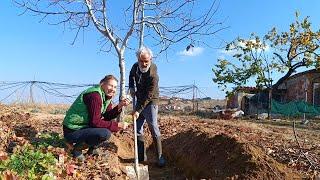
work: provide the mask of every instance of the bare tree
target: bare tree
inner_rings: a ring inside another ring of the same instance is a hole
[[[18,7],[24,10],[21,14],[30,13],[39,17],[41,22],[45,21],[52,25],[61,25],[65,28],[74,32],[75,36],[72,45],[76,40],[80,32],[93,27],[102,35],[101,50],[108,52],[115,52],[118,58],[120,70],[120,96],[125,95],[125,52],[126,48],[132,49],[137,46],[137,41],[129,45],[129,39],[133,38],[140,39],[140,46],[143,45],[143,39],[148,38],[152,47],[157,47],[157,54],[165,52],[173,45],[186,39],[189,44],[198,43],[202,43],[208,45],[208,42],[203,41],[198,37],[205,36],[212,36],[224,28],[222,22],[216,22],[214,18],[219,6],[218,1],[213,1],[207,9],[203,10],[196,9],[202,2],[194,0],[149,0],[151,1],[138,0],[128,1],[120,3],[104,0],[13,0]],[[124,4],[127,6],[121,10],[115,8]],[[118,12],[116,18],[114,12]]]

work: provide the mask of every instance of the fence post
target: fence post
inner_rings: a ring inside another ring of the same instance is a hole
[[[271,116],[272,102],[272,87],[271,87],[267,90],[269,91],[268,94],[269,94],[268,99],[269,97],[268,106],[268,120],[271,120]]]

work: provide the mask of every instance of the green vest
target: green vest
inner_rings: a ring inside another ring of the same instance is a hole
[[[96,85],[98,86],[91,87],[81,93],[74,102],[66,113],[66,115],[63,122],[63,125],[70,129],[74,130],[78,130],[87,127],[89,127],[89,116],[87,107],[83,100],[83,96],[86,94],[94,92],[98,92],[100,94],[102,101],[101,114],[104,114],[108,105],[110,104],[111,100],[107,100],[104,92],[101,87],[102,86]]]

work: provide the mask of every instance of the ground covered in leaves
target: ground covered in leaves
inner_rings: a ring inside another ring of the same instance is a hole
[[[160,116],[159,120],[163,139],[164,154],[168,160],[168,165],[164,168],[156,168],[154,150],[150,134],[146,130],[147,138],[149,163],[148,164],[150,179],[235,179],[314,179],[319,178],[320,165],[320,134],[318,129],[295,128],[296,137],[291,126],[279,126],[241,120],[220,120],[204,119],[194,116],[174,116],[166,114]],[[27,179],[128,179],[125,166],[133,166],[133,141],[132,128],[114,134],[108,142],[101,145],[100,150],[102,154],[96,157],[86,156],[85,163],[80,163],[71,157],[64,147],[61,124],[67,106],[10,106],[0,105],[0,138],[1,142],[0,149],[0,179],[13,179],[18,178]]]

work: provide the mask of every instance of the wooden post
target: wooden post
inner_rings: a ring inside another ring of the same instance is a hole
[[[271,116],[272,102],[272,85],[269,89],[268,87],[268,96],[269,94],[268,99],[269,99],[268,104],[268,120],[271,120]]]

